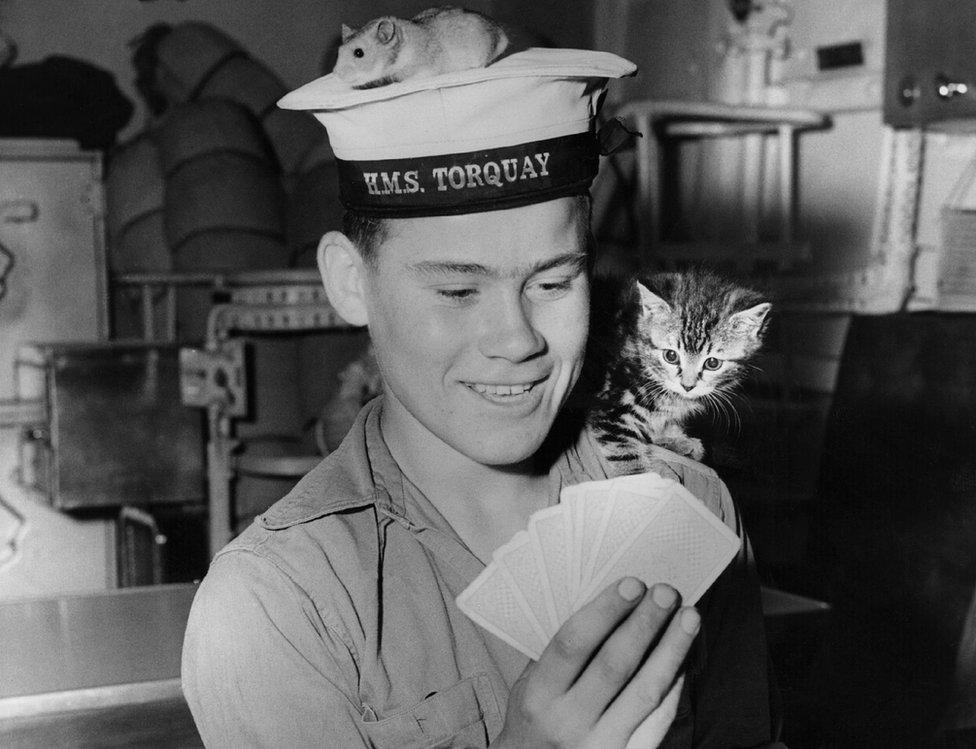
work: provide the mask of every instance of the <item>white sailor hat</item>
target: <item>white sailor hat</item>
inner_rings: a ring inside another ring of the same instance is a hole
[[[330,73],[293,91],[278,101],[281,108],[310,111],[327,129],[339,169],[340,197],[344,207],[377,217],[440,215],[502,209],[586,192],[599,167],[599,156],[594,123],[608,80],[634,74],[636,66],[611,53],[566,49],[532,48],[503,57],[488,66],[359,90]]]

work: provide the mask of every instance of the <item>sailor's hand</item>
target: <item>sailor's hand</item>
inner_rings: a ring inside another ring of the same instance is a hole
[[[492,747],[624,747],[636,732],[643,746],[659,743],[674,717],[681,679],[679,671],[701,624],[697,610],[679,607],[678,593],[663,583],[648,589],[636,578],[625,578],[607,588],[567,620],[553,638],[537,662],[531,663],[512,687],[504,726]]]

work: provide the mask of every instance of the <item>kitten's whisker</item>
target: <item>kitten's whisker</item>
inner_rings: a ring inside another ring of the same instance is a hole
[[[718,393],[717,396],[720,399],[729,415],[730,423],[730,431],[734,425],[734,431],[737,436],[741,434],[742,430],[742,422],[737,410],[730,396],[725,393]]]
[[[637,403],[643,405],[647,404],[649,400],[649,396],[653,394],[652,388],[645,383],[636,388],[634,392],[634,398]]]
[[[713,423],[724,427],[727,423],[727,417],[720,401],[715,396],[714,392],[704,394],[701,398],[707,409]]]
[[[722,405],[722,412],[726,414],[730,431],[734,428],[737,435],[742,429],[742,425],[739,420],[739,416],[728,397],[723,393],[715,393],[715,400]]]
[[[735,431],[737,435],[741,434],[743,426],[741,418],[732,399],[733,393],[727,392],[717,392],[715,396],[724,403],[730,416],[736,427]]]
[[[711,417],[712,423],[722,426],[727,419],[719,401],[711,393],[705,395],[702,399],[705,403]]]
[[[742,422],[728,392],[716,390],[705,396],[707,401],[714,409],[713,413],[722,416],[728,431],[733,431],[733,427],[736,434],[741,433],[742,427]]]
[[[724,396],[728,399],[729,405],[734,408],[737,402],[751,413],[754,411],[754,405],[748,396],[741,392],[742,386],[742,382],[738,382],[722,391]]]
[[[635,398],[639,404],[645,405],[655,400],[659,396],[665,393],[666,389],[662,384],[655,381],[648,381],[640,385],[635,392]]]

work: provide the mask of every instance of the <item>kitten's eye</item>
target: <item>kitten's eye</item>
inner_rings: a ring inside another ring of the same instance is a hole
[[[365,51],[361,48],[355,48],[353,52],[353,55],[358,58],[360,58],[364,57]]]
[[[704,369],[713,371],[719,369],[722,365],[722,360],[714,357],[710,357],[705,360],[704,365]]]
[[[677,364],[679,360],[678,353],[674,350],[668,349],[663,351],[663,357],[666,362],[672,364]]]

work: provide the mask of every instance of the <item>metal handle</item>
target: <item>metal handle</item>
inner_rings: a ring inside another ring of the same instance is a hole
[[[899,100],[904,107],[909,107],[915,104],[921,95],[921,89],[916,79],[910,75],[906,75],[900,80],[898,91],[898,96]]]
[[[0,201],[0,217],[4,223],[29,223],[37,221],[40,213],[38,203],[34,201],[26,199],[16,199]]]

